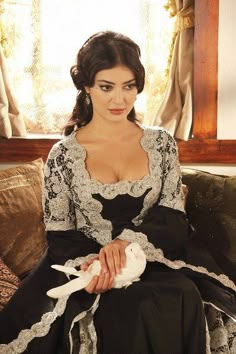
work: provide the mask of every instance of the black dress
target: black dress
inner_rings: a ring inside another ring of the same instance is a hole
[[[74,133],[55,145],[51,150],[45,169],[44,203],[45,221],[47,229],[48,248],[43,258],[0,314],[0,353],[34,353],[62,354],[72,353],[87,354],[91,353],[106,354],[179,354],[236,353],[236,303],[235,298],[236,286],[224,273],[210,256],[196,246],[193,233],[185,215],[177,150],[173,138],[163,129],[143,128],[143,136],[140,143],[149,156],[149,174],[134,182],[122,181],[112,184],[103,184],[90,178],[85,165],[86,151],[77,141]],[[126,288],[111,290],[101,295],[89,294],[82,290],[54,301],[46,295],[47,290],[69,281],[65,275],[50,268],[53,263],[77,267],[88,257],[99,252],[100,248],[117,237],[140,244],[147,255],[147,266],[139,281]]]

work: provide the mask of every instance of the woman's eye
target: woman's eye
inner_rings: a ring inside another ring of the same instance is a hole
[[[101,85],[100,87],[103,91],[108,92],[106,91],[111,91],[112,90],[112,86],[110,85]]]
[[[128,85],[127,86],[126,84],[125,89],[129,90],[133,90],[131,89],[136,88],[136,84],[134,83]]]

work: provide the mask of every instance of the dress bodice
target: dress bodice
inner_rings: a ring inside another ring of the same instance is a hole
[[[105,244],[111,240],[114,226],[125,220],[137,225],[141,223],[148,209],[156,202],[176,209],[183,210],[183,202],[181,196],[181,180],[175,141],[164,129],[143,128],[143,135],[140,141],[142,148],[146,151],[149,161],[149,173],[140,180],[130,181],[121,181],[109,184],[105,184],[91,178],[86,168],[86,149],[76,140],[76,131],[55,145],[50,152],[45,169],[44,208],[45,222],[47,230],[58,230],[81,229],[89,237],[95,238],[100,244]]]
[[[150,190],[146,190],[142,195],[138,197],[134,197],[127,194],[119,195],[111,199],[107,199],[98,194],[93,195],[93,198],[100,202],[103,207],[101,213],[102,218],[105,220],[110,220],[112,227],[112,238],[114,238],[120,230],[122,230],[135,222],[135,218],[140,214],[143,208],[144,200],[149,191]]]

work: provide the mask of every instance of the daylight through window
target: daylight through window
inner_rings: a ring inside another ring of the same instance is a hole
[[[121,0],[117,2],[106,0],[51,0],[24,0],[12,1],[8,0],[6,4],[3,16],[7,37],[7,66],[15,95],[25,119],[28,131],[38,133],[59,132],[72,112],[76,96],[76,90],[72,83],[69,72],[70,68],[75,62],[75,58],[78,50],[86,39],[95,32],[108,29],[120,32],[129,36],[140,45],[142,53],[142,61],[146,69],[146,83],[144,92],[140,94],[136,103],[136,110],[140,118],[145,121],[158,107],[165,84],[165,74],[172,35],[173,21],[164,7],[166,0],[153,1],[149,0]]]

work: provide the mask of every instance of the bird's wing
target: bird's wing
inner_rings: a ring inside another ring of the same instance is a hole
[[[46,292],[48,296],[54,298],[59,298],[68,295],[72,293],[80,290],[84,288],[88,285],[92,278],[92,276],[88,273],[83,272],[85,273],[80,277],[72,280],[61,286],[54,288],[53,288]]]
[[[65,266],[54,264],[56,265],[52,265],[51,268],[52,268],[59,271],[64,272],[66,274],[77,275],[78,271],[75,269],[77,268]]]

